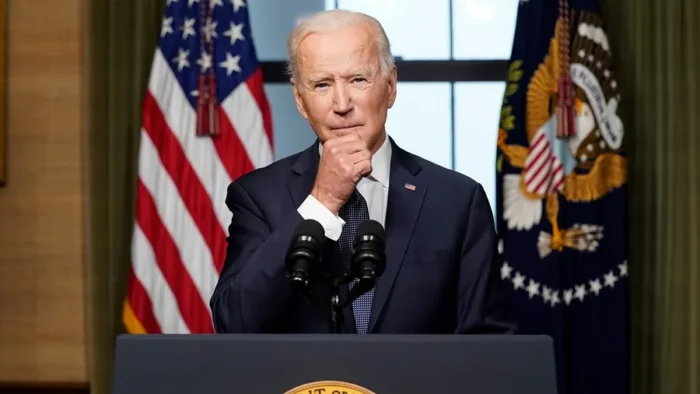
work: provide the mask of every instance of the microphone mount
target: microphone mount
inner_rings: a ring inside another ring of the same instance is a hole
[[[296,229],[286,256],[286,275],[293,290],[303,296],[321,310],[327,312],[330,333],[342,333],[342,310],[364,294],[370,291],[376,286],[377,280],[384,273],[386,266],[384,231],[382,225],[373,220],[362,222],[358,227],[354,242],[354,246],[349,268],[342,277],[333,280],[330,299],[325,298],[327,294],[322,297],[313,297],[311,293],[311,282],[320,277],[319,272],[324,248],[325,234],[322,226],[314,220],[305,220]],[[341,294],[340,287],[349,283],[350,290],[345,294]]]
[[[368,220],[359,225],[356,233],[354,246],[350,266],[350,273],[341,282],[342,284],[350,283],[350,290],[346,299],[339,304],[340,309],[344,308],[350,305],[361,296],[373,289],[376,285],[377,280],[384,272],[386,268],[385,242],[384,229],[381,224],[374,220]]]

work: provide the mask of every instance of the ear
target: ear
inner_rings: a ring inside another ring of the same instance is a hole
[[[388,108],[390,108],[394,105],[397,93],[397,69],[395,65],[389,74],[389,77],[387,82],[388,86],[389,92]]]
[[[305,109],[302,97],[301,96],[300,89],[298,84],[294,78],[291,78],[290,81],[292,86],[292,90],[297,109],[301,115],[304,119],[308,120],[308,115]]]

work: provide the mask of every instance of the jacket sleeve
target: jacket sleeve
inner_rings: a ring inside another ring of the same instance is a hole
[[[481,185],[477,184],[471,197],[471,201],[468,213],[468,223],[462,247],[458,282],[457,323],[456,334],[485,334],[514,333],[516,327],[514,319],[514,297],[512,289],[506,281],[501,280],[500,275],[501,261],[498,251],[498,243],[492,211],[485,192]]]
[[[285,277],[285,255],[294,230],[303,219],[296,210],[289,211],[289,217],[283,221],[283,225],[273,231],[264,214],[240,183],[234,182],[228,188],[226,203],[233,216],[230,224],[225,263],[210,302],[215,330],[220,333],[255,333],[266,332],[269,327],[277,325],[292,294]]]

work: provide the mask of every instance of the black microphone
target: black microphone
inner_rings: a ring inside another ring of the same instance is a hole
[[[340,305],[340,309],[349,305],[355,300],[372,289],[376,285],[376,281],[384,272],[386,267],[385,240],[384,229],[381,224],[374,220],[368,220],[361,223],[358,227],[355,237],[354,249],[350,265],[351,271],[348,280],[358,279],[358,282],[354,284],[351,288],[347,298]]]
[[[354,250],[351,262],[351,274],[354,278],[358,278],[360,282],[373,287],[376,281],[384,272],[386,267],[385,242],[384,229],[381,224],[374,220],[367,220],[360,224],[356,232]]]
[[[319,266],[323,249],[323,245],[325,238],[325,233],[321,224],[314,220],[308,219],[300,223],[297,227],[292,237],[291,243],[286,255],[286,275],[294,289],[299,292],[305,293],[309,285],[309,279],[312,275],[314,270]]]

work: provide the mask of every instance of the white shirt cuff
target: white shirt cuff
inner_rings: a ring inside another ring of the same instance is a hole
[[[309,195],[298,209],[299,214],[306,220],[311,219],[320,223],[324,229],[326,237],[334,241],[338,240],[341,234],[345,221],[338,216],[332,213],[321,203],[311,195]]]

